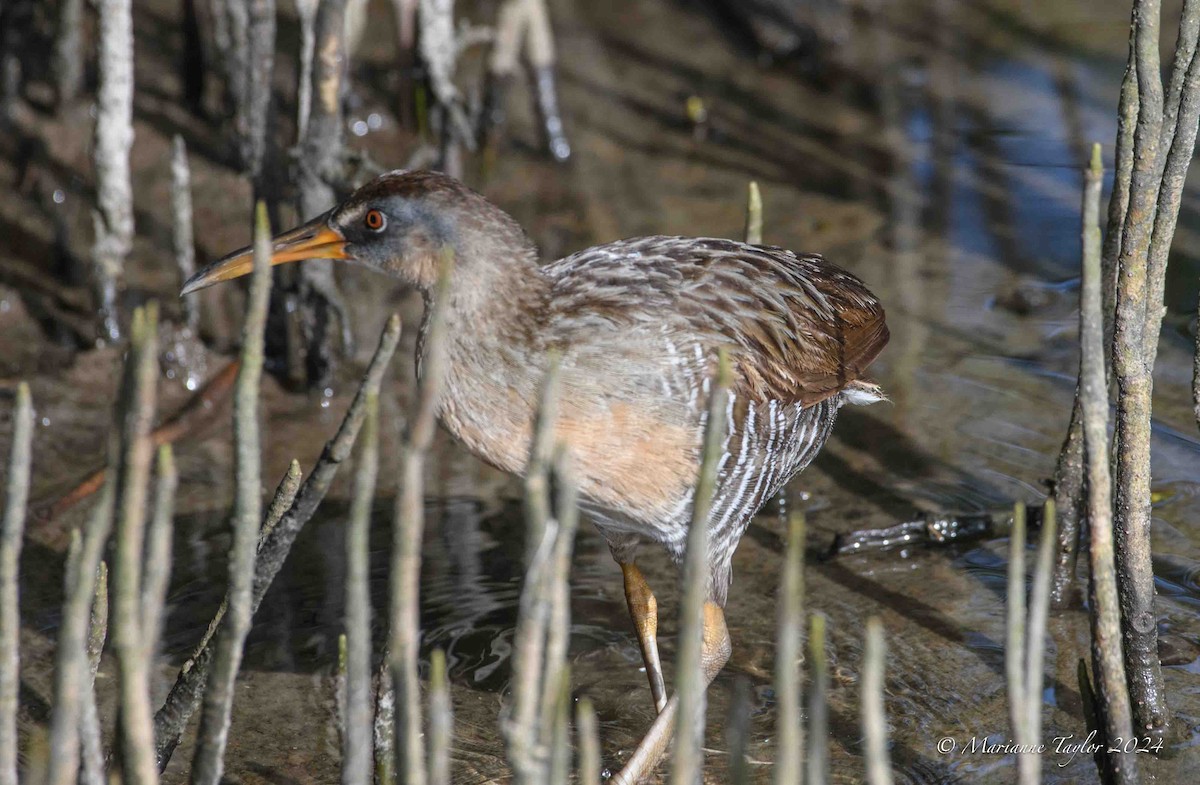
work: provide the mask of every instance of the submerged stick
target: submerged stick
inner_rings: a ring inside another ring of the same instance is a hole
[[[390,639],[389,648],[395,703],[395,770],[397,778],[406,785],[425,785],[426,774],[421,735],[420,687],[417,667],[420,635],[419,623],[420,560],[424,523],[423,475],[425,455],[432,444],[447,362],[446,320],[453,255],[449,248],[442,253],[438,277],[423,333],[425,338],[416,408],[407,425],[402,451],[402,485],[397,501],[392,561],[390,609]]]
[[[264,335],[271,282],[270,266],[271,236],[265,204],[259,201],[256,208],[253,270],[242,337],[241,365],[234,396],[236,498],[232,523],[233,535],[229,558],[229,583],[227,611],[218,633],[213,672],[206,691],[192,773],[193,785],[218,785],[222,775],[237,674],[240,667],[244,642],[251,626],[255,559],[262,513],[261,448],[259,425],[259,398],[264,355]]]
[[[287,510],[277,522],[266,520],[258,549],[252,597],[252,611],[256,611],[287,556],[299,532],[312,516],[327,492],[340,466],[349,456],[365,415],[366,398],[372,393],[378,394],[384,373],[400,338],[400,319],[394,315],[387,322],[365,376],[336,434],[326,445],[313,470],[296,492],[291,484],[294,498],[277,506]],[[223,604],[192,656],[184,664],[166,700],[155,716],[157,753],[160,770],[165,767],[180,740],[190,717],[197,707],[211,668],[213,651],[212,638],[225,612]],[[286,480],[276,498],[284,500]]]
[[[1132,737],[1132,721],[1124,662],[1121,653],[1121,628],[1114,557],[1111,482],[1108,454],[1108,426],[1109,402],[1106,381],[1101,287],[1103,274],[1100,257],[1099,201],[1102,187],[1099,145],[1095,145],[1087,176],[1083,207],[1083,265],[1080,314],[1080,335],[1082,364],[1081,387],[1087,468],[1087,497],[1089,540],[1092,652],[1097,687],[1103,698],[1100,722],[1107,739],[1128,739]],[[1137,781],[1136,755],[1116,753],[1108,758],[1115,785],[1126,785]]]
[[[33,410],[29,386],[23,380],[18,386],[12,418],[13,425],[9,456],[3,520],[0,526],[0,785],[18,785],[17,719],[20,657],[19,565],[27,507],[31,465],[31,451],[33,424]]]
[[[342,785],[366,785],[371,781],[372,761],[372,719],[370,693],[371,681],[371,619],[369,573],[369,542],[370,518],[379,466],[379,403],[377,394],[367,398],[362,445],[355,480],[355,492],[345,539],[346,555],[345,598],[346,671],[343,749],[341,779]]]
[[[893,778],[888,747],[888,737],[884,697],[884,672],[886,653],[886,644],[882,623],[878,617],[873,616],[868,619],[866,625],[866,641],[863,664],[861,699],[862,726],[865,743],[866,772],[868,785],[892,785]]]
[[[1200,428],[1200,303],[1198,303],[1197,310],[1197,332],[1195,344],[1195,351],[1193,361],[1193,376],[1192,389],[1194,413],[1198,428]]]
[[[774,680],[778,703],[777,710],[775,756],[775,782],[780,785],[800,782],[804,757],[804,739],[801,718],[801,678],[800,665],[802,660],[804,609],[804,588],[803,577],[806,523],[803,510],[794,509],[789,512],[787,540],[777,617],[777,645]]]
[[[701,780],[706,682],[702,663],[705,605],[709,590],[708,547],[708,521],[716,488],[718,466],[729,426],[726,415],[731,372],[728,354],[723,348],[720,352],[717,373],[713,380],[707,414],[702,453],[684,559],[676,674],[678,704],[674,763],[671,774],[671,785],[693,785]]]

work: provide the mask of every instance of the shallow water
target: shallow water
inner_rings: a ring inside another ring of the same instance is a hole
[[[577,159],[565,169],[537,157],[523,88],[512,90],[509,145],[481,189],[521,221],[549,258],[618,237],[655,233],[741,235],[746,182],[755,178],[763,188],[767,242],[824,254],[862,277],[886,305],[893,341],[872,370],[893,403],[844,411],[830,444],[787,494],[810,513],[806,607],[829,616],[832,664],[831,745],[835,781],[861,782],[857,681],[865,616],[880,615],[888,637],[887,704],[898,782],[1008,782],[1016,775],[1012,756],[937,752],[936,741],[1009,737],[1002,653],[1006,541],[825,560],[820,556],[836,533],[905,521],[914,511],[972,512],[1041,499],[1066,425],[1074,385],[1080,169],[1092,140],[1101,141],[1110,167],[1116,100],[1129,30],[1122,3],[902,2],[879,17],[855,12],[846,23],[851,35],[811,72],[792,64],[761,65],[704,5],[648,0],[608,3],[555,0],[563,104]],[[423,645],[447,649],[456,713],[456,782],[471,783],[506,777],[496,719],[505,702],[523,542],[518,485],[471,458],[442,435],[429,475],[422,594]],[[343,476],[297,546],[260,612],[248,645],[228,764],[229,776],[249,782],[332,782],[338,766],[331,677],[341,625],[342,537],[350,489]],[[1197,203],[1194,187],[1185,197],[1167,296],[1169,307],[1156,376],[1154,486],[1160,628],[1171,653],[1165,679],[1181,732],[1170,760],[1145,762],[1150,782],[1192,782],[1200,775],[1200,484],[1196,470],[1200,449],[1188,403],[1188,316],[1195,304]],[[99,462],[115,378],[115,351],[72,354],[47,343],[30,318],[31,300],[0,288],[4,379],[32,376],[39,410],[37,498],[52,499]],[[623,761],[652,717],[652,706],[624,605],[619,574],[596,532],[581,527],[573,570],[571,658],[574,690],[598,705],[606,764]],[[177,447],[183,480],[160,691],[219,604],[224,579],[225,515],[231,500],[229,431],[224,421]],[[736,557],[728,617],[735,655],[710,693],[708,775],[722,781],[725,718],[737,679],[751,683],[754,776],[769,778],[774,705],[771,671],[782,528],[774,504],[755,520]],[[139,292],[167,296],[174,282],[158,267],[167,256],[164,145],[182,119],[167,99],[178,89],[153,42],[140,54],[139,143]],[[266,383],[266,477],[279,477],[293,456],[307,469],[348,404],[356,371],[348,368],[327,395],[302,396]],[[61,582],[61,533],[34,532],[25,558],[25,663],[29,692],[44,699]],[[190,128],[201,255],[211,257],[243,242],[244,186],[209,157],[220,139],[212,129]],[[1044,737],[1084,736],[1075,666],[1088,641],[1086,617],[1078,610],[1051,618]],[[358,346],[369,349],[387,310],[400,307],[412,325],[418,304],[368,272],[353,270],[341,279],[356,303]],[[385,607],[394,454],[387,451],[373,526],[372,583],[376,609]],[[387,112],[388,31],[373,31],[363,47],[364,111]],[[0,205],[0,223],[30,240],[0,253],[30,263],[51,221],[8,197]],[[675,575],[664,557],[648,554],[646,572],[659,597],[668,679],[674,652]],[[409,329],[385,406],[384,450],[394,447],[411,374]],[[50,182],[87,170],[80,141],[60,131],[40,165]],[[1047,782],[1087,782],[1096,776],[1088,756],[1051,755],[1044,766]],[[387,126],[358,140],[387,166],[402,162],[408,140]],[[140,32],[173,25],[174,4],[150,3],[139,18]],[[710,116],[703,129],[692,126],[684,106],[695,95]],[[176,753],[167,781],[182,781],[190,746]],[[187,397],[176,381],[165,385],[163,412]],[[76,225],[85,219],[78,185],[66,202]]]

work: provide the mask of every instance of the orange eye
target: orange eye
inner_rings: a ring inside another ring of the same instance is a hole
[[[378,210],[372,209],[367,212],[364,217],[364,222],[367,228],[376,232],[380,231],[384,228],[386,223],[384,215]]]

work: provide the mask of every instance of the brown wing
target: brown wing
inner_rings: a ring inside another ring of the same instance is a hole
[[[734,392],[754,400],[811,405],[834,395],[858,378],[886,345],[889,335],[882,306],[858,278],[814,255],[797,255],[785,249],[710,238],[648,237],[621,241],[589,249],[549,265],[544,272],[556,281],[556,308],[562,313],[574,313],[581,323],[602,321],[617,325],[660,321],[673,330],[688,332],[714,346],[724,344],[733,350],[736,375]]]

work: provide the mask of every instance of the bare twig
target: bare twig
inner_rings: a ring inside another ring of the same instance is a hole
[[[145,549],[145,564],[141,590],[141,611],[143,623],[143,641],[148,662],[153,662],[161,632],[163,608],[169,584],[172,547],[174,504],[178,478],[170,445],[163,445],[158,448],[157,464],[158,480],[156,491],[154,514],[148,531]]]
[[[597,718],[592,701],[587,698],[582,698],[578,701],[576,722],[579,750],[579,785],[600,785],[601,767],[600,743]]]
[[[171,200],[173,224],[172,238],[176,264],[179,270],[181,285],[195,274],[195,253],[193,227],[193,212],[191,195],[190,176],[186,145],[182,137],[177,134],[173,139],[171,172],[172,176]],[[187,297],[181,299],[185,325],[195,334],[198,326],[199,316],[199,298]]]
[[[143,555],[149,482],[154,450],[150,435],[153,422],[157,374],[157,306],[153,302],[147,308],[136,310],[131,326],[131,354],[126,368],[129,396],[123,400],[118,425],[122,443],[121,456],[115,477],[117,492],[117,524],[113,565],[113,641],[119,672],[119,747],[125,781],[139,785],[152,785],[159,780],[153,753],[153,730],[149,691],[150,667],[146,652],[141,602]],[[90,592],[92,579],[89,575],[80,577]]]
[[[242,338],[241,365],[234,396],[236,498],[232,524],[233,534],[229,560],[229,584],[227,612],[217,635],[217,650],[203,705],[196,751],[193,761],[192,782],[198,785],[217,785],[222,775],[236,679],[240,666],[244,642],[250,628],[253,611],[253,588],[255,573],[255,554],[262,517],[261,446],[259,426],[259,393],[263,362],[264,335],[271,282],[270,265],[271,235],[265,203],[259,201],[256,210],[253,271]]]
[[[299,73],[297,97],[297,133],[298,141],[306,138],[308,122],[311,110],[313,87],[312,75],[315,45],[315,23],[319,0],[296,0],[296,9],[300,20],[301,42],[299,58]]]
[[[237,122],[241,146],[242,162],[254,185],[256,199],[271,201],[273,196],[266,192],[264,166],[267,153],[268,136],[267,131],[272,92],[271,85],[273,71],[276,30],[276,17],[275,0],[239,0],[245,3],[247,15],[247,29],[246,52],[248,57],[244,101],[238,106]]]
[[[94,684],[107,634],[108,618],[108,593],[107,564],[101,560],[97,574],[87,644],[89,672],[81,697],[83,702],[79,734],[82,750],[79,782],[83,785],[106,785],[105,754],[94,688]],[[81,551],[83,542],[76,530],[72,538],[72,547]],[[81,544],[75,544],[78,538]]]
[[[374,680],[375,702],[375,713],[373,721],[373,734],[375,766],[375,784],[380,785],[395,785],[394,758],[394,725],[395,703],[391,680],[390,657],[386,652],[376,671]]]
[[[564,664],[555,673],[558,689],[554,691],[555,697],[549,715],[543,718],[546,725],[550,727],[549,736],[550,740],[546,783],[568,783],[570,779],[571,750],[569,740],[569,723],[571,698],[570,687],[570,668]]]
[[[133,202],[129,155],[133,141],[132,112],[134,81],[131,0],[99,0],[99,67],[100,79],[93,160],[96,174],[97,209],[94,215],[95,239],[93,250],[98,304],[102,321],[101,338],[108,341],[119,340],[120,332],[117,298],[122,279],[124,262],[132,247],[134,228]]]
[[[425,455],[432,443],[447,361],[446,326],[450,276],[453,263],[452,251],[446,249],[442,254],[438,278],[423,333],[425,337],[416,409],[407,425],[402,452],[402,484],[397,501],[391,576],[389,652],[395,701],[395,771],[399,781],[411,785],[424,785],[426,772],[421,738],[420,690],[417,667],[419,648],[419,592],[420,558],[424,524],[423,472]]]
[[[1051,578],[1053,552],[1056,536],[1054,499],[1047,499],[1045,506],[1029,604],[1028,633],[1026,639],[1024,678],[1024,707],[1026,714],[1025,726],[1029,736],[1023,743],[1019,738],[1017,743],[1029,745],[1018,754],[1019,777],[1023,785],[1037,785],[1040,781],[1041,754],[1036,751],[1041,739],[1041,718],[1043,678],[1043,660]]]
[[[1150,457],[1152,370],[1146,352],[1149,295],[1152,285],[1148,275],[1150,248],[1161,174],[1162,90],[1158,51],[1159,0],[1138,0],[1134,6],[1134,37],[1139,103],[1129,204],[1125,218],[1119,264],[1117,300],[1114,324],[1113,363],[1119,398],[1116,427],[1116,551],[1122,609],[1123,642],[1136,726],[1157,737],[1165,733],[1169,720],[1157,650],[1157,623],[1154,611],[1154,590],[1150,546]]]
[[[1113,334],[1119,260],[1122,246],[1122,233],[1129,204],[1133,161],[1133,145],[1139,105],[1136,60],[1137,51],[1132,39],[1136,32],[1136,27],[1131,32],[1130,51],[1119,97],[1116,140],[1114,154],[1114,180],[1107,218],[1107,231],[1103,245],[1101,286],[1106,358],[1110,358],[1111,347],[1110,342]]]
[[[559,715],[557,707],[564,689],[569,692],[566,659],[569,647],[571,623],[569,574],[578,520],[578,493],[575,479],[565,449],[558,449],[554,463],[556,498],[556,536],[547,584],[549,603],[547,618],[541,705],[542,722],[541,745],[551,748],[551,782],[565,781],[568,766],[559,767],[562,778],[556,779],[554,751],[558,749],[558,741],[553,734],[557,732]],[[562,721],[565,727],[569,711],[563,707]]]
[[[805,541],[805,518],[802,510],[794,509],[789,512],[787,541],[777,616],[777,642],[775,672],[775,688],[778,699],[774,772],[776,785],[787,785],[800,781],[804,756],[804,738],[801,720],[801,681],[800,666],[802,659],[804,612],[804,593],[803,576]]]
[[[1180,208],[1180,202],[1195,146],[1200,115],[1200,60],[1195,58],[1197,28],[1200,28],[1200,2],[1189,0],[1184,7],[1179,46],[1190,48],[1190,52],[1177,51],[1171,87],[1178,104],[1168,103],[1159,155],[1165,155],[1148,255],[1146,319],[1144,339],[1145,364],[1151,371],[1155,363],[1163,316],[1165,312],[1164,297],[1167,263]],[[1186,61],[1186,74],[1180,74]]]
[[[1009,561],[1007,570],[1005,664],[1007,690],[1010,706],[1010,719],[1014,732],[1014,737],[1018,744],[1025,743],[1028,738],[1024,662],[1027,617],[1025,599],[1026,508],[1024,502],[1017,502],[1014,509],[1013,526],[1009,541]]]
[[[748,188],[748,201],[745,232],[745,242],[754,245],[761,245],[763,241],[763,232],[762,199],[757,181],[750,181]]]
[[[298,212],[303,219],[308,220],[333,207],[345,177],[343,169],[342,98],[346,71],[345,36],[345,0],[320,0],[314,23],[315,57],[311,72],[312,103],[300,142],[297,162]],[[304,340],[306,372],[291,368],[292,376],[308,379],[310,385],[324,385],[334,367],[332,323],[336,317],[341,326],[341,343],[347,348],[352,339],[345,307],[329,260],[312,260],[298,269],[300,307],[296,313]]]
[[[1057,460],[1053,480],[1053,492],[1060,519],[1051,590],[1051,600],[1053,607],[1062,609],[1070,606],[1074,599],[1073,587],[1076,571],[1080,537],[1080,523],[1084,502],[1084,483],[1083,428],[1079,388],[1077,384],[1068,430]]]
[[[445,654],[441,649],[436,649],[431,653],[429,708],[429,785],[450,785],[450,755],[453,727],[452,710],[447,677]]]
[[[887,738],[888,733],[884,701],[884,670],[886,654],[886,645],[882,624],[878,617],[870,617],[866,625],[866,641],[863,664],[861,699],[862,724],[865,743],[866,772],[868,785],[891,785],[893,781]]]
[[[702,670],[704,604],[708,595],[710,575],[708,563],[708,521],[714,496],[719,461],[727,435],[726,406],[731,375],[728,354],[721,349],[717,374],[713,382],[707,415],[701,463],[696,487],[683,567],[683,584],[676,672],[678,706],[674,763],[671,774],[671,785],[694,785],[701,776],[706,682]]]
[[[544,537],[547,524],[552,515],[550,497],[550,472],[554,454],[554,424],[558,417],[560,394],[561,356],[553,350],[549,355],[535,422],[524,486],[525,516],[528,528],[526,543],[526,568],[530,566],[534,553],[540,546]]]
[[[1111,484],[1107,445],[1109,404],[1105,376],[1104,340],[1101,291],[1103,282],[1100,254],[1099,203],[1103,176],[1097,144],[1087,174],[1083,205],[1083,265],[1080,312],[1081,372],[1081,391],[1087,464],[1087,492],[1089,537],[1092,650],[1097,685],[1102,698],[1099,720],[1108,739],[1128,739],[1132,737],[1132,724],[1124,663],[1120,650],[1121,630],[1113,547]],[[1136,755],[1116,753],[1108,759],[1116,785],[1126,785],[1137,781]]]
[[[557,417],[560,393],[560,356],[553,352],[549,357],[535,420],[525,480],[526,562],[525,580],[519,597],[517,622],[513,643],[513,687],[511,711],[504,727],[508,756],[518,782],[530,784],[545,780],[545,752],[542,720],[547,718],[544,688],[550,688],[545,676],[546,635],[553,602],[549,575],[556,541],[557,525],[551,516],[550,471],[553,453],[554,425]]]
[[[84,4],[83,0],[65,0],[59,7],[58,29],[55,42],[54,63],[54,71],[58,106],[62,108],[75,100],[82,91],[86,53],[84,48],[82,32]]]
[[[97,604],[102,601],[96,591],[97,573],[104,547],[112,526],[116,480],[110,479],[104,487],[84,532],[80,546],[76,546],[77,558],[68,560],[68,568],[65,578],[65,600],[56,651],[53,711],[51,717],[50,746],[57,753],[51,757],[46,780],[51,785],[74,785],[79,762],[79,720],[84,686],[91,690],[88,676],[89,618],[92,614],[93,596]],[[109,453],[115,455],[117,441],[114,437],[110,442]],[[121,400],[129,396],[123,387]]]
[[[430,85],[438,104],[446,112],[446,121],[453,134],[454,141],[474,151],[474,138],[462,104],[462,98],[453,80],[458,52],[453,10],[454,0],[418,0],[418,22],[420,30],[418,41],[421,57],[428,71]]]
[[[371,781],[372,761],[372,719],[370,694],[371,676],[371,618],[369,576],[369,542],[370,518],[379,466],[379,404],[377,395],[368,396],[362,446],[355,479],[355,490],[349,525],[346,532],[346,554],[347,564],[345,581],[346,613],[345,627],[347,644],[345,693],[346,699],[341,785],[366,785]]]
[[[1197,311],[1197,332],[1195,344],[1195,351],[1193,361],[1193,376],[1192,389],[1194,413],[1198,428],[1200,428],[1200,304],[1198,304]]]
[[[0,785],[16,785],[18,781],[17,718],[20,661],[19,652],[20,631],[19,584],[19,568],[30,481],[33,409],[28,383],[22,382],[18,386],[12,420],[12,437],[10,446],[3,522],[0,528]]]
[[[809,715],[808,736],[810,741],[806,750],[807,768],[806,783],[824,783],[829,781],[829,764],[828,705],[829,675],[826,648],[826,617],[820,612],[812,614],[809,641],[809,654],[811,661],[811,692],[809,704]]]

